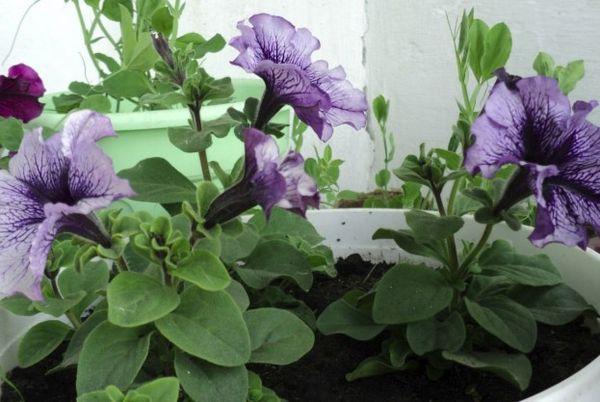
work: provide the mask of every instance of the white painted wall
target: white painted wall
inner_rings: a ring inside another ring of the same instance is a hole
[[[519,75],[535,74],[531,66],[535,57],[540,50],[550,53],[560,65],[576,59],[585,59],[586,77],[571,95],[571,99],[600,99],[600,0],[429,0],[366,0],[368,29],[365,40],[368,96],[370,100],[381,92],[391,99],[391,127],[395,135],[398,150],[396,166],[407,153],[417,152],[419,143],[425,142],[432,146],[446,146],[458,114],[455,100],[459,94],[453,50],[445,13],[453,19],[461,15],[463,9],[475,6],[477,16],[491,25],[501,21],[506,22],[511,30],[513,39],[513,49],[507,68],[509,72]],[[375,171],[382,166],[382,142],[376,137]],[[370,129],[376,127],[371,121]],[[597,111],[592,119],[600,115]]]
[[[453,55],[445,14],[455,17],[466,7],[476,6],[478,16],[490,23],[506,21],[513,32],[513,52],[508,67],[510,71],[519,74],[532,74],[531,63],[539,50],[548,51],[560,64],[580,57],[586,61],[587,78],[573,93],[573,98],[584,99],[600,98],[600,0],[282,0],[188,0],[180,32],[197,31],[207,36],[220,31],[227,39],[237,34],[235,23],[258,11],[285,16],[298,26],[308,27],[321,41],[322,47],[316,56],[344,66],[352,82],[359,87],[366,87],[369,99],[382,92],[392,100],[390,126],[396,137],[398,164],[407,153],[414,152],[421,141],[434,146],[445,146],[457,114],[455,101],[458,91]],[[34,66],[41,74],[49,91],[63,90],[73,79],[86,80],[81,55],[85,56],[76,15],[72,5],[59,0],[41,0],[26,18],[12,55],[0,69],[3,73],[12,64],[24,62]],[[351,129],[340,128],[331,141],[336,156],[346,160],[342,170],[341,186],[362,191],[372,185],[372,176],[382,165],[382,146],[376,131],[355,133]],[[0,0],[0,59],[4,56],[22,13],[29,4],[30,0]],[[217,57],[210,58],[205,66],[214,74],[247,77],[244,71],[228,63],[235,55],[235,51],[227,49]],[[87,76],[92,83],[97,78],[88,59]],[[311,153],[313,140],[308,142],[306,152]]]

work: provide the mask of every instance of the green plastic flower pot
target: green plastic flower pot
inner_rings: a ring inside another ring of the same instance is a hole
[[[161,157],[167,160],[177,169],[193,181],[201,179],[201,171],[198,153],[184,153],[169,142],[167,131],[168,127],[188,127],[189,111],[183,107],[176,109],[132,112],[128,111],[107,114],[119,136],[115,138],[105,138],[100,141],[100,145],[113,160],[116,171],[132,167],[145,158]],[[211,120],[222,116],[230,106],[241,110],[247,97],[261,98],[264,87],[263,81],[252,79],[238,79],[233,81],[235,91],[230,102],[202,107],[201,114],[203,120]],[[236,160],[243,155],[243,143],[231,132],[225,138],[213,138],[213,145],[207,150],[208,160],[217,161],[226,170],[231,169]],[[42,115],[30,123],[31,127],[44,126],[58,131],[66,115],[55,111],[51,100],[52,94],[44,98],[46,106]],[[277,123],[290,124],[290,108],[283,108],[272,121]],[[289,134],[278,140],[279,148],[284,151],[289,145]],[[127,109],[127,105],[121,109]]]

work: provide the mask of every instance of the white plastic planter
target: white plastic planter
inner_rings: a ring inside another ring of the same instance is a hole
[[[334,209],[319,211],[310,211],[307,217],[325,239],[325,243],[333,249],[335,257],[346,257],[357,252],[367,261],[396,263],[399,257],[409,260],[418,260],[418,257],[407,255],[391,240],[372,240],[371,236],[378,228],[407,229],[404,214],[405,210],[377,209]],[[526,228],[518,232],[514,232],[504,225],[496,225],[490,240],[501,239],[510,240],[518,251],[525,254],[538,254],[543,252],[548,255],[559,269],[566,283],[580,293],[586,300],[597,308],[600,308],[600,254],[590,250],[584,252],[576,248],[569,248],[556,244],[549,245],[542,250],[534,247],[527,239],[532,229]],[[526,399],[526,402],[600,402],[600,356],[571,377],[538,394]],[[457,234],[457,238],[469,241],[479,241],[484,225],[476,223],[472,218],[466,217],[464,226]]]
[[[334,209],[319,211],[309,211],[308,218],[320,234],[325,237],[325,244],[331,247],[336,257],[345,257],[357,253],[367,260],[374,262],[387,262],[394,263],[400,258],[419,260],[399,249],[393,241],[371,239],[372,234],[379,228],[407,229],[403,210],[379,209]],[[530,229],[514,232],[504,225],[497,225],[490,239],[505,239],[511,241],[519,252],[527,254],[546,253],[560,270],[565,282],[576,290],[597,308],[600,308],[600,254],[590,250],[586,252],[573,248],[569,248],[559,245],[549,245],[541,251],[530,244],[527,239]],[[525,402],[596,402],[600,400],[600,358],[597,358],[587,366],[569,378],[543,392],[528,398]],[[0,309],[0,365],[7,371],[16,366],[16,351],[20,337],[44,317],[17,317]],[[457,235],[458,240],[478,241],[484,227],[466,216],[464,226]]]

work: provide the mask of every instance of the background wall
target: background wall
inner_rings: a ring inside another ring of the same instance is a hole
[[[513,33],[513,49],[508,69],[515,74],[530,74],[532,61],[539,50],[547,51],[561,64],[581,57],[586,63],[586,78],[572,94],[573,99],[600,99],[600,1],[594,0],[334,0],[188,0],[180,32],[197,31],[207,35],[219,32],[228,39],[237,34],[235,26],[237,22],[259,11],[282,15],[300,26],[308,27],[321,41],[322,47],[315,56],[344,66],[354,86],[366,88],[369,100],[382,92],[391,99],[390,127],[395,134],[397,146],[397,164],[408,153],[414,152],[423,141],[433,146],[445,146],[457,114],[455,99],[459,93],[446,13],[453,19],[465,9],[476,5],[476,14],[491,24],[505,20]],[[22,61],[31,65],[40,72],[49,91],[64,90],[70,81],[77,79],[94,82],[97,78],[85,52],[74,6],[61,0],[41,0],[26,17],[11,57],[0,67],[2,73],[11,65]],[[357,133],[345,127],[339,128],[331,142],[335,156],[347,160],[342,169],[341,187],[362,190],[373,185],[372,175],[382,166],[382,146],[374,125],[370,124],[371,135],[366,132]],[[0,60],[6,54],[18,22],[30,0],[0,0],[2,14],[0,28]],[[206,67],[217,76],[248,77],[244,71],[228,63],[235,55],[234,49],[226,49],[218,56],[207,59]],[[321,145],[316,141],[307,141],[306,154],[312,153],[312,144]],[[99,50],[109,52],[109,47],[100,45]]]

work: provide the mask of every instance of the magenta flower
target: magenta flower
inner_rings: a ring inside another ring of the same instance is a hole
[[[0,75],[0,116],[5,118],[14,117],[21,120],[26,123],[38,116],[42,113],[44,105],[39,102],[39,98],[43,96],[45,89],[42,81],[35,70],[24,64],[18,64],[9,68],[8,72],[8,76]]]
[[[365,127],[366,121],[367,102],[363,92],[351,86],[341,65],[329,71],[328,63],[322,60],[311,62],[311,54],[320,47],[320,42],[305,28],[296,29],[290,22],[281,17],[264,14],[257,14],[249,18],[252,28],[242,22],[237,23],[242,35],[232,39],[229,44],[241,52],[232,63],[260,76],[266,84],[266,88],[259,111],[255,127],[262,129],[277,112],[286,104],[293,107],[298,117],[312,128],[324,142],[332,136],[333,127],[346,124],[358,129]]]
[[[551,242],[559,242],[569,246],[579,246],[584,249],[588,243],[587,229],[592,228],[600,233],[600,166],[598,162],[600,153],[600,128],[587,121],[586,116],[598,103],[577,101],[571,109],[569,100],[560,90],[555,79],[541,76],[525,78],[510,77],[501,71],[499,75],[501,79],[496,83],[485,105],[484,111],[474,122],[471,129],[476,141],[466,152],[465,167],[472,175],[480,171],[485,178],[491,178],[503,164],[517,164],[521,170],[511,182],[497,208],[504,209],[533,193],[538,205],[535,230],[529,238],[539,248]]]
[[[42,299],[40,284],[43,277],[48,252],[56,235],[62,232],[71,232],[103,245],[110,246],[110,240],[97,223],[92,211],[109,206],[112,201],[134,195],[128,182],[116,176],[110,158],[94,143],[103,137],[116,135],[108,118],[92,111],[79,111],[67,117],[63,130],[44,141],[41,135],[41,128],[25,134],[18,153],[9,161],[9,172],[0,170],[0,297],[20,293],[34,300]]]
[[[274,206],[276,206],[293,211],[304,216],[309,205],[318,209],[319,203],[319,194],[314,180],[304,172],[304,160],[300,154],[290,151],[280,163],[278,146],[273,138],[256,129],[246,129],[244,133],[245,151],[245,168],[243,178],[215,199],[206,214],[206,226],[211,228],[215,224],[225,222],[260,204],[268,216]]]

